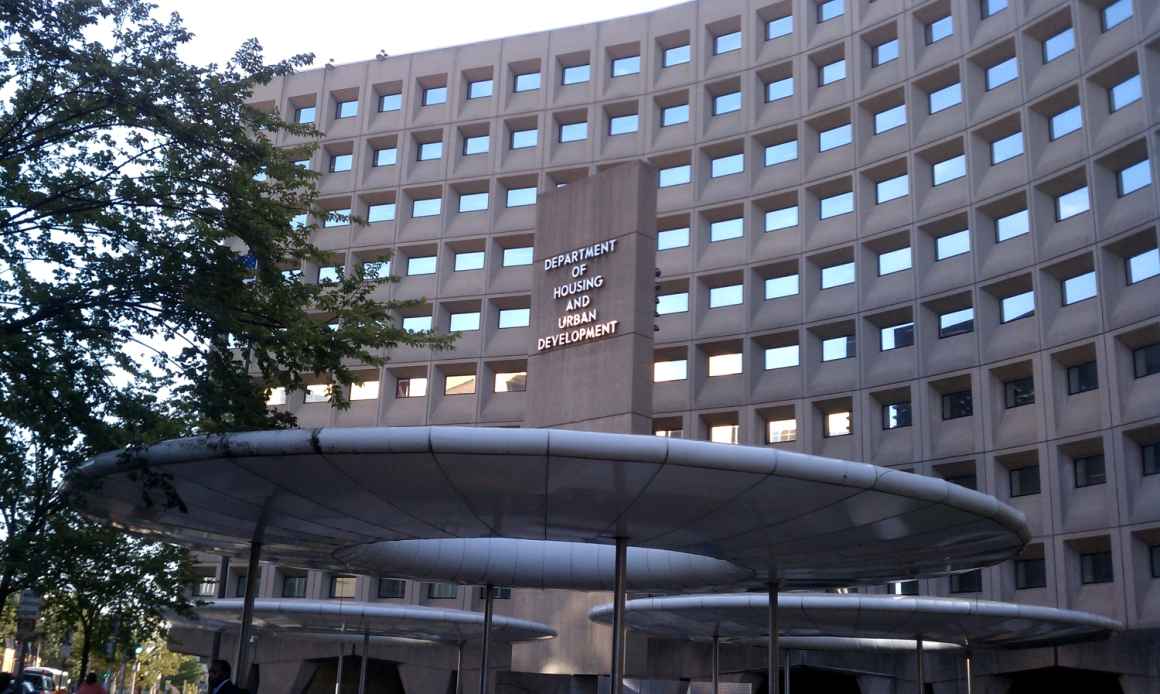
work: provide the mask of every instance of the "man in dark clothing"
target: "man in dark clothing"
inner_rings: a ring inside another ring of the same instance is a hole
[[[230,681],[231,677],[231,666],[226,660],[215,660],[211,662],[208,672],[208,694],[248,694],[248,691],[240,688]]]

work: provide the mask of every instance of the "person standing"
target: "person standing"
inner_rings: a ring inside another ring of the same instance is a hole
[[[208,672],[208,694],[248,694],[248,691],[237,687],[231,680],[231,666],[227,661],[218,659],[211,662]]]

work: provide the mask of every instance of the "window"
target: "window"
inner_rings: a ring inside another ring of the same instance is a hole
[[[1067,368],[1068,395],[1072,395],[1098,389],[1098,373],[1097,362],[1093,360]]]
[[[419,144],[418,155],[418,160],[422,161],[437,160],[442,158],[443,148],[443,143],[440,141],[436,142],[425,142]]]
[[[1111,112],[1115,112],[1141,99],[1142,95],[1141,81],[1138,73],[1109,89],[1109,99]]]
[[[590,79],[590,64],[582,64],[584,65],[564,66],[562,73],[562,85],[570,85],[588,82]]]
[[[953,18],[950,14],[926,25],[925,29],[926,35],[926,43],[930,45],[949,37],[953,35],[954,31],[953,26]]]
[[[766,102],[773,102],[794,95],[794,85],[792,76],[782,79],[773,81],[766,84]]]
[[[766,422],[766,443],[772,443],[789,442],[796,441],[796,419],[786,419],[782,420],[771,420]]]
[[[658,437],[667,438],[682,438],[683,434],[683,430],[679,428],[674,429],[658,429],[654,430],[654,435]]]
[[[1009,409],[1034,404],[1035,400],[1034,385],[1033,377],[1027,377],[1004,382],[1004,389],[1005,407]]]
[[[824,220],[833,217],[853,212],[854,206],[854,200],[853,191],[842,193],[820,199],[820,218]]]
[[[1074,458],[1074,484],[1076,488],[1081,488],[1091,486],[1106,484],[1106,474],[1105,461],[1103,455],[1091,455],[1093,456],[1078,457]]]
[[[288,575],[283,577],[282,588],[282,597],[287,598],[304,598],[306,593],[306,581],[307,577],[305,575],[293,576]]]
[[[744,225],[743,218],[735,218],[731,219],[711,222],[710,227],[710,242],[714,242],[738,238],[742,238],[744,231]]]
[[[1048,38],[1043,43],[1043,62],[1048,63],[1074,50],[1075,46],[1075,36],[1073,27],[1069,27]]]
[[[880,329],[880,351],[886,351],[914,345],[914,322],[908,322],[901,324]]]
[[[417,397],[425,397],[427,389],[427,378],[402,378],[397,380],[396,385],[396,398],[399,399]]]
[[[402,97],[401,93],[395,92],[381,95],[379,99],[379,106],[378,110],[381,112],[389,112],[402,110]]]
[[[513,88],[515,93],[539,90],[541,86],[541,74],[538,72],[531,73],[524,73],[515,75],[514,86]]]
[[[939,338],[945,338],[973,332],[973,307],[968,307],[963,309],[948,312],[939,315]]]
[[[306,170],[311,170],[311,159],[304,159],[300,160],[294,160],[293,165]]]
[[[202,576],[197,578],[197,580],[194,584],[193,589],[194,596],[203,597],[212,598],[216,597],[217,587],[217,579],[213,576]]]
[[[510,587],[492,586],[492,598],[498,600],[511,600],[512,589]],[[480,587],[478,590],[478,595],[480,600],[484,600],[486,597],[486,587]]]
[[[973,401],[971,391],[967,390],[942,395],[941,401],[942,419],[947,420],[972,416],[973,412]]]
[[[390,276],[391,265],[390,261],[363,261],[362,266],[364,277],[371,280],[384,279]]]
[[[825,0],[822,2],[818,3],[817,9],[818,23],[822,23],[836,18],[845,14],[845,0]]]
[[[799,277],[797,273],[778,277],[766,278],[764,285],[764,298],[768,300],[797,295],[799,291]]]
[[[873,66],[879,66],[898,59],[900,54],[900,45],[899,40],[895,38],[872,47],[872,53],[873,58],[872,63]]]
[[[526,371],[520,371],[516,372],[495,372],[493,390],[496,393],[511,392],[526,392],[527,375]]]
[[[247,583],[247,574],[238,574],[235,578],[235,597],[244,597],[246,593]]]
[[[1114,578],[1112,559],[1110,550],[1090,553],[1084,553],[1080,555],[1081,575],[1081,583],[1086,584],[1105,583],[1112,582]]]
[[[982,17],[985,18],[992,16],[1008,8],[1008,0],[981,0]]]
[[[709,309],[743,304],[743,285],[740,284],[709,288]]]
[[[787,15],[785,16],[776,18],[767,22],[766,27],[766,40],[771,40],[793,34],[793,15]]]
[[[1022,293],[1003,298],[1001,301],[1001,323],[1007,323],[1034,315],[1034,291],[1028,291]]]
[[[348,226],[350,223],[351,208],[342,209],[328,210],[326,218],[323,223],[323,228],[331,228],[335,227]]]
[[[900,104],[896,106],[879,112],[874,114],[874,134],[880,134],[905,125],[906,121],[906,108],[905,104]]]
[[[355,597],[356,577],[352,576],[338,575],[330,576],[330,585],[329,598],[351,599]]]
[[[1002,242],[1029,233],[1030,229],[1029,218],[1029,212],[1025,209],[1013,213],[999,217],[995,219],[996,233],[997,242]]]
[[[912,426],[912,411],[910,402],[899,402],[885,405],[882,410],[882,429],[887,430],[899,428],[908,427]]]
[[[846,78],[846,62],[843,58],[831,63],[824,65],[819,68],[819,86],[824,86]]]
[[[457,598],[458,588],[457,584],[448,583],[434,583],[428,584],[427,597],[430,599],[453,599]]]
[[[512,208],[535,205],[537,200],[537,190],[533,185],[532,187],[512,188],[508,189],[506,195],[506,208]]]
[[[538,141],[538,130],[534,128],[531,129],[511,130],[511,137],[510,148],[514,150],[537,147]]]
[[[353,154],[337,154],[332,156],[329,170],[333,173],[350,171],[353,163]]]
[[[653,379],[655,383],[682,381],[687,379],[687,361],[684,359],[676,360],[660,361],[654,362],[654,370]]]
[[[467,312],[451,313],[449,329],[452,332],[467,332],[478,331],[480,326],[480,312],[479,311]]]
[[[1046,577],[1045,560],[1041,558],[1034,559],[1014,560],[1016,590],[1021,590],[1046,587]]]
[[[1101,12],[1101,19],[1102,31],[1106,32],[1117,26],[1132,17],[1133,12],[1132,7],[1132,0],[1115,0],[1104,7]]]
[[[742,33],[739,31],[729,33],[720,35],[714,37],[714,55],[720,55],[740,50],[742,43]]]
[[[937,186],[966,176],[966,156],[961,154],[933,164],[932,165],[932,175],[933,185]]]
[[[995,165],[1024,154],[1023,135],[1020,131],[1001,138],[990,143],[991,155],[991,164]]]
[[[485,260],[485,251],[471,251],[456,253],[454,257],[454,271],[461,271],[478,270],[483,269]]]
[[[1160,578],[1160,545],[1151,545],[1149,548],[1150,574],[1152,578]]]
[[[512,309],[501,309],[499,312],[499,318],[498,327],[501,329],[521,327],[526,327],[530,325],[530,308],[514,308]]]
[[[742,353],[727,353],[723,354],[711,355],[708,360],[708,373],[709,377],[741,374],[743,371]]]
[[[856,349],[855,336],[851,335],[822,339],[822,361],[826,362],[856,357]]]
[[[962,96],[961,83],[956,82],[945,87],[939,88],[929,93],[928,101],[929,111],[932,115],[962,103]]]
[[[713,115],[717,116],[739,111],[741,108],[742,99],[740,90],[715,96],[713,100]]]
[[[876,203],[881,204],[904,197],[908,195],[908,175],[904,174],[899,176],[876,182]]]
[[[1076,105],[1058,113],[1051,117],[1049,122],[1050,138],[1053,141],[1078,130],[1082,127],[1082,111],[1080,106]]]
[[[378,167],[389,166],[397,164],[397,147],[390,147],[388,148],[382,148],[374,150],[373,163],[373,167]]]
[[[685,164],[666,168],[659,169],[659,187],[664,188],[691,183],[691,165]]]
[[[657,247],[658,251],[669,250],[677,248],[686,247],[689,245],[689,230],[687,227],[672,229],[657,232]]]
[[[476,379],[474,374],[468,375],[447,375],[445,378],[445,387],[444,391],[447,396],[475,394],[475,389]]]
[[[680,104],[663,108],[661,114],[661,123],[662,127],[666,127],[686,123],[689,121],[689,104]]]
[[[488,79],[484,80],[472,81],[468,83],[467,99],[471,100],[490,97],[493,93],[493,80]]]
[[[1064,280],[1062,284],[1063,288],[1063,302],[1065,306],[1096,297],[1097,291],[1096,272],[1090,271]]]
[[[319,268],[318,281],[319,284],[334,284],[343,280],[343,266],[338,266],[325,266]]]
[[[970,252],[970,233],[968,229],[963,230],[942,236],[936,239],[936,261],[939,261]]]
[[[352,118],[357,116],[358,108],[358,100],[339,100],[336,105],[336,119]]]
[[[711,160],[711,177],[715,178],[742,173],[744,170],[744,157],[743,153],[736,154],[715,158]]]
[[[1155,276],[1160,275],[1160,249],[1153,248],[1126,259],[1127,273],[1127,280],[1129,285],[1136,283]]]
[[[827,438],[849,435],[852,433],[852,413],[849,411],[838,411],[825,413],[824,426],[824,436]]]
[[[770,370],[795,367],[799,365],[799,346],[795,344],[786,346],[767,348],[764,353],[764,366],[765,370]]]
[[[436,266],[437,256],[408,257],[408,276],[434,274],[436,270]]]
[[[982,591],[982,579],[981,570],[978,569],[970,571],[949,575],[949,592],[953,594],[968,593],[977,593]]]
[[[572,123],[561,123],[559,131],[559,142],[565,143],[584,140],[587,139],[587,121]]]
[[[889,594],[896,595],[913,596],[919,594],[918,580],[907,580],[903,581],[891,582],[888,586],[888,590]]]
[[[715,425],[710,428],[710,441],[717,443],[731,444],[736,445],[739,441],[739,425],[733,424],[727,424],[723,425]]]
[[[1138,379],[1160,372],[1160,343],[1137,348],[1133,352],[1134,377]]]
[[[296,214],[291,220],[290,225],[292,229],[301,229],[307,225],[307,217],[306,213]]]
[[[312,106],[305,107],[300,107],[295,110],[295,122],[299,124],[307,124],[314,123],[316,119],[316,107]]]
[[[1029,465],[1024,467],[1009,470],[1009,474],[1010,496],[1016,497],[1039,494],[1041,490],[1040,482],[1039,465]]]
[[[798,205],[767,211],[765,215],[765,232],[780,230],[797,226],[799,220],[798,211]]]
[[[480,192],[478,193],[464,193],[460,194],[459,199],[458,212],[463,213],[479,211],[483,211],[488,209],[488,192]]]
[[[640,55],[613,59],[611,67],[611,74],[612,78],[637,74],[640,72]]]
[[[1117,172],[1118,196],[1123,197],[1150,185],[1152,181],[1151,175],[1150,160],[1146,159],[1140,162],[1125,167]]]
[[[410,333],[418,333],[432,331],[432,316],[415,316],[413,317],[404,317],[402,323],[403,330]]]
[[[1018,78],[1018,66],[1016,57],[1013,56],[1001,62],[986,69],[986,89],[989,91]]]
[[[446,103],[447,99],[447,89],[444,85],[439,87],[433,87],[424,89],[423,93],[422,106],[428,106]]]
[[[502,266],[507,267],[524,266],[532,264],[533,258],[533,247],[515,247],[511,248],[503,248]]]
[[[400,599],[405,597],[405,590],[406,582],[400,579],[380,578],[378,582],[377,597],[380,599]]]
[[[852,143],[852,124],[847,123],[825,130],[819,132],[819,151],[823,152]]]
[[[637,132],[639,128],[639,114],[627,114],[625,115],[611,117],[609,120],[609,135],[614,136]]]
[[[821,268],[821,289],[826,289],[855,283],[855,262],[848,262]]]
[[[663,67],[670,67],[691,62],[691,55],[690,46],[686,43],[685,45],[669,48],[664,50],[662,62]]]
[[[659,315],[666,315],[678,313],[683,313],[688,311],[688,292],[680,292],[678,293],[666,294],[658,295],[656,301],[656,313]]]
[[[468,156],[487,153],[489,150],[489,135],[481,135],[479,136],[472,136],[464,138],[464,146],[463,153]]]
[[[1090,204],[1087,186],[1083,186],[1072,191],[1060,195],[1055,198],[1056,217],[1056,221],[1062,221],[1082,213],[1087,212],[1090,208]]]
[[[798,159],[798,144],[796,139],[768,146],[765,148],[764,161],[766,167]]]

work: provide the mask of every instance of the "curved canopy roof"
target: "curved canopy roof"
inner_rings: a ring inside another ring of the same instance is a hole
[[[725,560],[763,577],[775,575],[790,585],[843,585],[966,569],[998,562],[1015,554],[1031,537],[1022,514],[989,496],[940,480],[875,466],[779,450],[656,437],[544,429],[411,427],[407,428],[335,428],[258,432],[168,441],[140,451],[105,453],[81,467],[73,486],[85,496],[86,510],[141,533],[157,533],[185,545],[218,551],[241,551],[260,532],[268,557],[333,565],[335,550],[373,542],[410,539],[497,537],[607,544],[622,536],[635,546],[686,552]],[[139,466],[167,476],[188,511],[165,506],[163,497],[145,504]],[[89,489],[82,480],[103,480],[100,489]]]
[[[820,651],[838,651],[913,652],[917,650],[917,641],[912,639],[868,638],[815,636],[779,636],[779,646],[782,651],[795,650]],[[956,644],[924,640],[922,644],[923,650],[932,651],[962,650],[962,646]]]
[[[1027,647],[1102,638],[1123,627],[1119,622],[1096,614],[1039,606],[964,599],[878,595],[783,593],[778,596],[778,633],[791,636],[859,637],[921,639],[972,646]],[[716,632],[720,637],[741,640],[763,640],[768,638],[768,594],[751,593],[652,598],[627,601],[625,616],[627,627],[651,634],[678,639],[711,639]],[[612,605],[602,605],[590,611],[590,619],[600,623],[612,622]]]
[[[361,637],[365,632],[375,636],[450,643],[482,639],[484,615],[478,612],[411,605],[391,605],[364,602],[291,599],[254,599],[253,624],[258,628],[277,633],[292,632],[304,634],[352,633]],[[494,614],[490,638],[497,641],[512,642],[554,638],[557,634],[555,630],[545,624]],[[244,599],[214,599],[195,608],[200,619],[180,622],[183,626],[218,628],[240,624]]]

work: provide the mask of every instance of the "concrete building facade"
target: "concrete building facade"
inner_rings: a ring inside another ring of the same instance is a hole
[[[1160,689],[1160,619],[1160,262],[1154,151],[1160,143],[1160,3],[1138,0],[703,0],[605,22],[316,70],[287,77],[257,90],[253,104],[317,126],[324,136],[314,157],[323,208],[364,218],[366,225],[317,219],[316,245],[332,254],[333,265],[299,267],[304,282],[321,281],[389,253],[396,282],[381,287],[382,296],[421,300],[402,317],[407,328],[462,332],[449,352],[395,349],[385,369],[368,369],[349,411],[337,412],[311,394],[273,402],[294,412],[302,427],[441,424],[521,426],[529,419],[525,391],[535,337],[531,315],[537,195],[626,161],[644,160],[656,168],[658,303],[653,362],[652,431],[664,435],[786,448],[940,476],[991,494],[1025,512],[1036,537],[1018,560],[970,573],[856,590],[975,597],[1091,611],[1124,621],[1128,634],[1096,647],[1045,649],[981,661],[998,678],[1044,667],[1073,667],[1116,675],[1125,692]],[[551,623],[571,656],[560,662],[537,645],[513,647],[512,670],[553,674],[607,673],[601,634],[563,594],[515,591],[503,612]],[[270,564],[263,571],[261,595],[377,599],[477,608],[479,591],[362,577],[351,579]],[[704,660],[651,643],[635,645],[628,672],[640,676],[697,677]],[[304,144],[282,135],[281,146]]]

